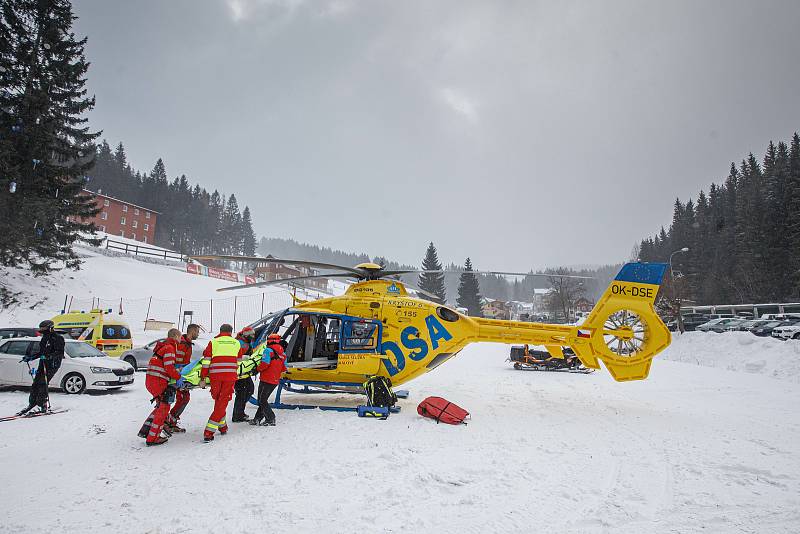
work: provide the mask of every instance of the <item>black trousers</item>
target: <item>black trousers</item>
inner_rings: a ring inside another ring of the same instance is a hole
[[[25,410],[29,410],[38,405],[43,409],[45,408],[48,400],[48,384],[58,370],[45,365],[46,372],[39,372],[42,364],[40,364],[40,368],[36,372],[29,396],[29,407]]]
[[[245,415],[245,408],[255,389],[252,377],[238,379],[235,384],[234,389],[235,395],[233,413],[232,419],[242,419]]]
[[[254,418],[258,420],[265,418],[268,423],[275,423],[275,414],[269,404],[269,398],[273,391],[277,388],[278,384],[271,384],[264,382],[259,382],[258,397],[259,406]]]

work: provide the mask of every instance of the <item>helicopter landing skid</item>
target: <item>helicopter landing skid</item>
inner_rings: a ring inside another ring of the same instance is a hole
[[[333,393],[340,394],[356,394],[365,395],[363,385],[359,383],[339,382],[327,382],[288,380],[281,379],[278,386],[275,399],[270,405],[273,409],[318,409],[328,411],[351,412],[359,412],[359,407],[332,406],[324,405],[290,404],[281,401],[281,395],[284,390],[292,393],[305,394]],[[407,398],[409,394],[408,390],[401,390],[394,393],[400,398]],[[400,413],[400,406],[393,406],[388,410],[392,413]],[[257,405],[257,399],[250,398],[250,402]]]

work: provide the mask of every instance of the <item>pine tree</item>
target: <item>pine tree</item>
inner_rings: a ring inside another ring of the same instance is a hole
[[[150,173],[145,177],[140,198],[135,201],[139,204],[144,205],[160,213],[155,235],[155,243],[160,246],[171,247],[171,229],[175,222],[175,213],[171,208],[169,200],[169,184],[164,162],[159,157]]]
[[[478,279],[474,273],[472,264],[470,258],[467,258],[464,267],[464,271],[460,276],[457,303],[459,307],[467,308],[469,316],[482,317],[482,301]]]
[[[222,223],[223,238],[228,254],[241,254],[244,238],[242,234],[242,218],[239,209],[237,200],[234,194],[231,194],[226,204],[223,212]]]
[[[87,98],[85,86],[88,64],[84,56],[85,38],[77,41],[71,30],[75,18],[68,0],[6,0],[0,6],[0,137],[0,167],[4,171],[0,181],[4,191],[0,198],[0,263],[9,266],[28,264],[35,275],[56,270],[61,262],[68,268],[78,268],[80,261],[71,246],[85,234],[96,230],[93,225],[81,221],[98,213],[94,200],[83,192],[86,172],[91,168],[95,151],[94,141],[100,134],[90,132],[85,115],[95,104],[94,98]]]
[[[435,301],[444,304],[446,300],[446,294],[444,274],[440,273],[422,273],[419,275],[418,284],[421,289],[438,297]],[[430,242],[422,263],[422,270],[431,271],[442,271],[442,266],[438,258],[438,254],[433,242]]]
[[[787,225],[786,240],[790,245],[790,251],[788,265],[788,273],[792,283],[791,293],[795,298],[800,297],[800,246],[796,246],[800,241],[800,136],[796,132],[791,139],[789,150],[789,162],[787,192]]]
[[[242,254],[246,256],[253,256],[255,253],[257,240],[253,229],[251,215],[248,205],[246,206],[242,215],[242,227],[241,232],[243,237],[242,248]]]

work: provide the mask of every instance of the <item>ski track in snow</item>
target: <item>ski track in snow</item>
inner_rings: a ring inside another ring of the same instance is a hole
[[[649,380],[619,385],[603,370],[587,375],[514,371],[506,360],[509,347],[489,344],[471,345],[452,361],[406,385],[412,397],[399,401],[403,411],[384,421],[361,419],[350,413],[282,410],[275,428],[231,424],[230,434],[203,445],[200,434],[213,405],[207,391],[195,390],[181,423],[189,430],[161,447],[147,448],[135,434],[150,409],[142,373],[137,373],[135,386],[117,392],[71,396],[53,392],[52,405],[70,409],[69,413],[0,424],[0,448],[5,486],[0,502],[0,533],[102,532],[117,531],[146,533],[286,531],[295,532],[592,532],[731,532],[800,532],[800,388],[800,345],[734,333],[677,335],[672,346],[655,360]],[[159,293],[208,299],[224,283],[122,258],[90,256],[82,272],[60,274],[46,282],[13,271],[4,278],[16,289],[38,296],[36,309],[0,310],[2,323],[32,324],[60,308],[64,292],[109,296]],[[416,415],[416,404],[429,394],[443,396],[472,412],[469,426],[441,426]],[[0,391],[0,415],[12,414],[27,403],[27,391]],[[356,405],[361,398],[325,394],[315,401]],[[137,330],[137,344],[150,340]]]

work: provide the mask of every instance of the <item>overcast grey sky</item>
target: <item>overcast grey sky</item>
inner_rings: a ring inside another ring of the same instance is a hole
[[[800,127],[800,3],[796,1],[620,1],[548,2],[221,0],[76,0],[77,30],[88,36],[89,88],[98,98],[91,122],[113,144],[122,141],[134,167],[149,172],[158,156],[164,158],[170,178],[183,173],[210,190],[217,188],[251,206],[257,234],[284,237],[418,264],[430,239],[437,244],[442,260],[462,262],[469,254],[478,268],[526,270],[550,265],[616,262],[627,258],[634,243],[669,223],[674,197],[689,198],[727,174],[728,164],[752,151],[760,158],[769,139],[786,139]]]

